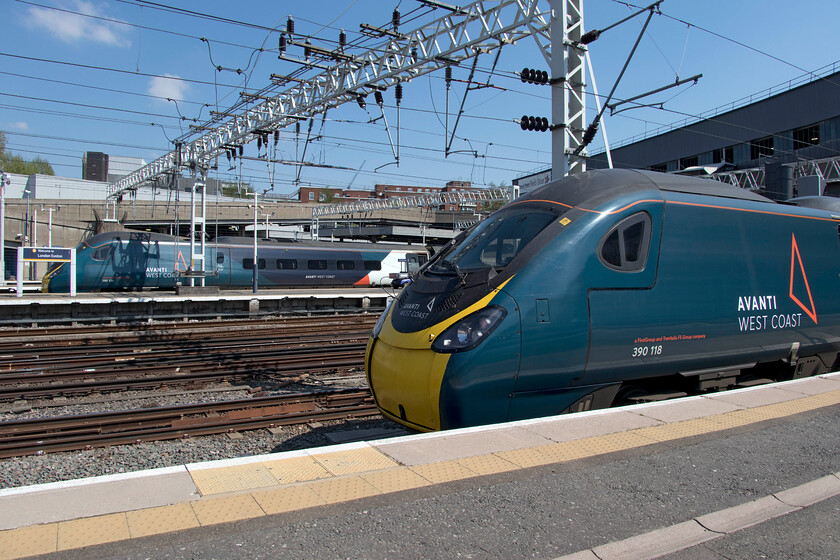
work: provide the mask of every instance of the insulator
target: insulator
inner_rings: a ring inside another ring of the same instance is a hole
[[[528,117],[527,115],[523,115],[520,120],[520,126],[522,130],[527,130],[528,122]]]
[[[294,21],[291,16],[288,16],[286,27],[286,31],[290,36],[294,34]]]
[[[416,46],[411,47],[411,58],[413,63],[416,63],[418,56],[418,50]]]
[[[395,9],[392,14],[392,23],[394,32],[397,32],[400,22],[400,13],[398,9]]]
[[[399,83],[396,85],[395,92],[395,96],[397,104],[398,105],[399,105],[402,99],[403,95],[403,90],[402,85],[403,84]]]
[[[339,46],[342,50],[346,47],[347,37],[345,32],[343,29],[340,31],[339,38]]]
[[[589,125],[585,132],[583,136],[582,143],[585,145],[589,144],[594,138],[598,130],[599,126],[599,122],[594,122]]]
[[[225,151],[228,162],[232,161],[231,160],[231,155],[230,150],[227,150]]]
[[[262,146],[262,139],[259,135],[257,138],[257,141],[258,151],[261,150]]]
[[[549,122],[548,118],[544,117],[542,117],[539,129],[541,131],[547,131],[549,128]]]
[[[311,53],[311,43],[308,37],[305,42],[304,51],[304,56],[307,61],[310,57]]]
[[[591,43],[598,39],[600,35],[601,31],[596,29],[594,29],[585,33],[580,39],[580,43],[586,45]]]
[[[447,66],[445,70],[445,80],[447,84],[448,87],[451,82],[452,78],[452,71],[451,66]]]
[[[549,76],[547,71],[540,71],[539,80],[540,84],[547,84],[549,81]]]
[[[379,106],[383,105],[383,96],[381,92],[382,91],[377,90],[374,94],[376,102]]]
[[[285,52],[287,47],[287,40],[285,34],[281,34],[280,38],[279,39],[279,52],[282,56]]]
[[[295,125],[296,133],[298,136],[300,133],[300,121],[296,121],[296,127]]]
[[[364,96],[360,95],[358,95],[356,100],[361,109],[365,109],[366,107],[366,102]]]
[[[244,146],[240,145],[238,148],[239,154],[240,159],[244,154]]]
[[[279,130],[275,130],[274,133],[274,145],[277,146],[279,141]]]

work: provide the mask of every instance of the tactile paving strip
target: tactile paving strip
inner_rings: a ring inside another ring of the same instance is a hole
[[[313,457],[302,457],[290,458],[263,463],[266,468],[273,474],[280,484],[285,484],[327,478],[333,476],[325,467],[317,462]]]
[[[45,525],[39,525],[8,531],[0,531],[0,560],[7,560],[55,552],[57,548],[58,522]]]
[[[518,469],[518,466],[502,458],[492,454],[457,459],[456,463],[479,475],[486,475],[497,474]]]
[[[269,469],[261,463],[248,464],[229,467],[189,470],[190,474],[201,495],[206,495],[224,493],[264,487],[276,486],[278,481]]]
[[[391,493],[430,485],[430,482],[405,466],[392,469],[382,470],[364,473],[359,476],[374,487],[381,493]]]
[[[300,510],[325,504],[326,502],[321,498],[307,485],[296,485],[294,486],[286,486],[274,489],[255,492],[251,493],[253,497],[266,514],[270,515]]]
[[[60,522],[58,528],[57,551],[65,550],[129,539],[130,535],[125,513],[116,513],[96,517]]]
[[[128,526],[131,537],[135,538],[194,528],[200,526],[199,522],[190,504],[185,503],[126,512]]]
[[[658,442],[663,442],[690,437],[702,434],[718,431],[724,427],[721,424],[704,418],[690,420],[635,430],[634,433],[644,438]],[[733,413],[725,413],[717,416],[725,416]]]
[[[433,463],[413,466],[409,469],[425,479],[434,484],[440,484],[473,477],[477,474],[454,461],[447,461],[445,462]]]
[[[346,476],[312,482],[308,485],[326,504],[340,503],[376,495],[380,493],[376,488],[359,476]]]
[[[334,475],[350,474],[399,466],[394,460],[373,447],[362,447],[360,448],[347,450],[331,453],[313,454],[312,458]]]
[[[230,522],[259,517],[265,514],[253,497],[249,494],[236,495],[197,501],[192,503],[192,507],[198,519],[202,526]]]

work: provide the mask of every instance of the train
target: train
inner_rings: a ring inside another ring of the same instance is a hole
[[[388,286],[402,273],[415,271],[427,261],[430,252],[419,246],[399,246],[380,243],[278,242],[259,240],[257,259],[258,284],[262,287],[349,287]],[[97,234],[83,241],[77,248],[76,282],[78,291],[108,291],[154,289],[171,289],[196,277],[191,265],[189,241],[164,234],[127,230]],[[254,265],[253,240],[237,237],[221,237],[205,244],[205,285],[232,288],[252,286]],[[62,263],[51,267],[42,279],[42,292],[70,292],[70,263]]]
[[[755,193],[712,180],[638,170],[592,170],[554,181],[509,203],[435,253],[377,321],[366,347],[366,376],[379,410],[388,418],[419,431],[433,431],[555,415],[815,375],[836,369],[840,348],[840,207],[835,199],[800,204],[777,202]]]

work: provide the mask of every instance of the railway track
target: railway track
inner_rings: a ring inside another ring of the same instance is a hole
[[[378,415],[369,390],[363,389],[339,389],[335,390],[289,395],[252,398],[218,402],[50,418],[0,422],[0,459],[22,456],[181,438],[304,423],[319,420],[331,420]]]
[[[83,393],[185,385],[238,380],[248,377],[266,375],[284,377],[361,367],[368,333],[376,318],[368,315],[313,319],[285,319],[276,323],[263,321],[229,321],[213,325],[199,324],[188,330],[179,324],[160,325],[136,332],[119,328],[92,332],[88,329],[29,329],[25,334],[3,331],[0,335],[0,401],[73,395]]]

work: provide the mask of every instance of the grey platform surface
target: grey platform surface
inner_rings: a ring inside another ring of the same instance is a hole
[[[307,510],[58,553],[49,558],[361,558],[383,559],[474,558],[527,558],[553,559],[572,554],[576,558],[629,558],[629,550],[609,545],[637,537],[694,533],[693,520],[700,518],[719,531],[768,508],[783,510],[766,499],[799,487],[794,500],[808,502],[809,489],[840,472],[840,406],[835,406],[721,432],[571,462],[470,479]],[[839,557],[840,501],[835,497],[669,555],[671,559],[824,558]],[[682,411],[659,408],[659,414],[680,416]],[[440,447],[465,447],[457,440]],[[589,426],[582,424],[576,428],[585,432]],[[731,517],[720,513],[731,508]]]

